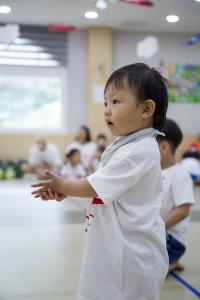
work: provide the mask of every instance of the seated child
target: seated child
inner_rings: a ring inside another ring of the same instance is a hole
[[[91,160],[90,163],[88,171],[88,174],[91,174],[97,170],[101,161],[101,157],[104,151],[105,151],[105,147],[101,146],[97,146],[99,147],[97,148],[95,154]]]
[[[169,271],[176,269],[182,270],[184,268],[179,261],[185,251],[185,241],[186,233],[189,223],[190,210],[195,201],[194,198],[192,180],[181,164],[175,162],[175,153],[182,140],[182,132],[178,125],[172,120],[168,119],[162,131],[166,136],[158,136],[157,138],[161,155],[161,160],[162,174],[164,193],[164,199],[160,213],[164,220],[167,233],[167,247],[169,258]]]
[[[77,149],[68,149],[70,150],[66,152],[66,158],[67,160],[63,167],[61,168],[60,173],[61,176],[66,179],[76,180],[87,176],[86,172],[81,162],[81,160],[80,151]]]
[[[187,151],[189,152],[185,152],[183,156],[182,162],[181,162],[185,170],[188,172],[192,179],[195,185],[200,179],[200,154],[197,152],[191,152]]]

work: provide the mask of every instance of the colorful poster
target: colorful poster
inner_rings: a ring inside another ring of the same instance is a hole
[[[166,64],[165,66],[166,76],[169,82],[169,100],[170,102],[179,103],[200,103],[200,65],[196,65],[188,64],[184,65],[178,64]]]

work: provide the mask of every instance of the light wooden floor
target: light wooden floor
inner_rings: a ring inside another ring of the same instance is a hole
[[[20,181],[18,182],[0,182],[0,300],[75,300],[78,282],[84,243],[84,210],[87,206],[87,202],[71,201],[66,201],[61,203],[57,203],[53,201],[47,203],[34,199],[30,194],[29,182]],[[195,190],[197,205],[193,208],[192,217],[187,240],[188,247],[187,252],[183,260],[187,269],[180,275],[197,289],[200,290],[200,200],[200,188]],[[161,300],[191,300],[198,298],[185,288],[175,279],[169,276],[162,291]]]

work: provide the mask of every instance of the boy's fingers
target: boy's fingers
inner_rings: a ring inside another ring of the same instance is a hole
[[[47,200],[50,200],[51,198],[47,192],[43,192],[42,196]]]
[[[57,201],[61,201],[65,199],[67,197],[65,195],[61,194],[58,193],[57,196]]]
[[[57,202],[60,202],[62,200],[60,196],[60,194],[56,193],[55,194],[55,198]]]
[[[35,195],[34,198],[40,198],[42,196],[38,194],[39,195]]]
[[[31,192],[32,195],[39,194],[43,192],[46,192],[47,191],[47,187],[42,187],[44,188],[41,188]]]
[[[48,190],[49,197],[52,199],[56,199],[55,198],[54,194],[50,188]]]
[[[39,183],[32,184],[31,187],[36,187],[47,186],[48,184],[48,182],[37,182]]]
[[[55,199],[58,203],[59,199],[58,193],[55,193]]]

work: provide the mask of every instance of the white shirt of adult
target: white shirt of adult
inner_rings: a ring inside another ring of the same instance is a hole
[[[51,165],[53,165],[60,166],[62,163],[59,152],[58,148],[53,144],[49,143],[47,143],[45,148],[42,152],[37,146],[38,145],[33,145],[30,150],[29,155],[28,161],[30,164],[34,164],[47,163]]]
[[[97,145],[95,143],[91,142],[87,142],[83,144],[77,141],[73,141],[75,142],[70,143],[66,148],[65,152],[69,152],[69,149],[78,149],[80,151],[81,155],[81,160],[83,164],[86,169],[89,167],[90,163],[91,160],[94,155],[97,148]]]
[[[86,242],[80,279],[80,283],[77,300],[159,300],[160,290],[165,278],[168,268],[168,256],[165,243],[166,239],[164,222],[159,214],[163,194],[162,187],[160,160],[160,154],[156,140],[152,137],[147,137],[142,140],[130,143],[118,149],[104,167],[100,166],[98,170],[87,178],[90,184],[102,200],[104,204],[91,204],[89,212],[87,214],[87,225]]]
[[[192,180],[188,174],[180,163],[179,163],[167,168],[162,170],[162,175],[164,194],[163,202],[162,204],[160,213],[163,218],[174,208],[187,203],[190,204],[194,204],[195,202],[193,190],[193,184]],[[185,244],[185,239],[190,217],[188,217],[182,221],[169,229],[167,232],[170,234],[183,244]]]

